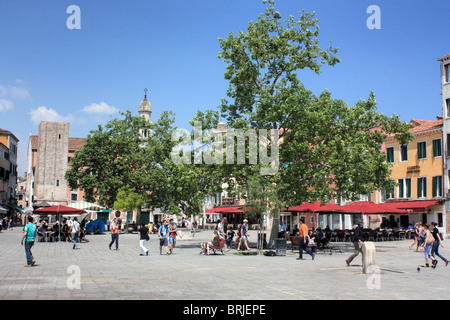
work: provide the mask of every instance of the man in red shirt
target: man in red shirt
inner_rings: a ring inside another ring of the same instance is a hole
[[[315,257],[315,255],[313,252],[309,250],[306,244],[307,242],[308,232],[308,228],[304,222],[304,218],[300,218],[299,225],[299,237],[300,235],[299,244],[299,256],[296,260],[305,260],[303,257],[303,251],[304,249],[307,253],[311,255],[313,261]]]

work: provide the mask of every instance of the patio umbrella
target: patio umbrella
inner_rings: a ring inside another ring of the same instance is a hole
[[[292,206],[287,209],[287,211],[309,212],[313,212],[321,208],[321,202],[319,201],[315,201],[314,203],[304,202],[300,205],[296,206]]]
[[[35,214],[55,214],[59,217],[61,215],[67,214],[76,215],[81,215],[87,212],[81,209],[73,208],[67,206],[57,205],[59,206],[55,206],[47,207],[35,210],[34,211]],[[59,229],[59,233],[61,233],[61,221],[60,224]],[[61,236],[59,236],[59,241],[61,241]],[[61,220],[58,217],[59,221]]]
[[[359,201],[347,205],[342,207],[353,209],[352,208],[364,214],[377,214],[390,213],[407,214],[407,211],[398,209],[384,205],[376,204],[374,202],[370,201]]]

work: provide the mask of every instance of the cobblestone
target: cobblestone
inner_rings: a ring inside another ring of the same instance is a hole
[[[79,244],[79,250],[72,250],[72,243],[36,243],[32,250],[37,263],[35,267],[25,268],[25,252],[21,243],[21,228],[0,232],[0,299],[35,299],[44,300],[77,299],[124,300],[128,299],[167,300],[275,300],[330,299],[342,300],[355,299],[429,299],[433,295],[437,299],[450,299],[449,268],[441,260],[436,269],[423,268],[417,273],[417,267],[424,264],[424,253],[408,249],[411,240],[376,242],[376,263],[380,270],[380,274],[362,274],[361,260],[358,256],[351,267],[347,267],[344,260],[349,256],[350,243],[334,244],[343,250],[331,253],[319,253],[313,262],[308,254],[303,262],[296,260],[298,253],[288,249],[286,256],[267,257],[262,255],[237,256],[235,248],[223,255],[200,256],[200,242],[209,241],[212,231],[198,232],[193,240],[178,240],[174,253],[169,256],[159,254],[159,242],[154,234],[146,245],[150,250],[149,256],[140,256],[139,239],[137,234],[120,234],[119,251],[107,249],[110,239],[109,234],[87,236],[89,242]],[[80,273],[80,288],[71,288],[67,285],[74,273],[67,271],[70,266],[78,266]],[[450,258],[450,249],[440,248],[441,254]],[[257,236],[256,232],[252,232],[250,239],[255,240]],[[218,286],[222,289],[219,296],[216,290]],[[255,243],[250,242],[251,247],[255,248]]]

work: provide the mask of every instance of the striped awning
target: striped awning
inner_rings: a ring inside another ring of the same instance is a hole
[[[101,211],[107,208],[101,206],[97,204],[84,201],[77,201],[79,202],[74,202],[66,206],[83,210],[96,211]]]

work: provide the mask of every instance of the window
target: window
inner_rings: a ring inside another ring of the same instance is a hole
[[[433,142],[433,157],[441,157],[442,155],[442,144],[441,139],[434,139]]]
[[[447,110],[446,116],[449,117],[450,117],[450,98],[447,98],[446,101],[446,112]]]
[[[8,160],[9,162],[9,153],[8,152],[4,152],[4,159]]]
[[[432,193],[433,197],[442,197],[443,193],[442,182],[442,176],[434,176],[432,182],[432,189],[433,187]]]
[[[427,197],[427,178],[425,177],[420,177],[422,178],[418,178],[418,198],[425,197]]]
[[[400,161],[408,161],[408,146],[406,145],[401,145],[400,148]]]
[[[389,163],[393,163],[394,161],[394,147],[389,147],[386,149],[387,155],[387,162]]]
[[[56,180],[56,186],[59,187],[59,180]]]
[[[450,79],[449,80],[450,76],[450,64],[446,64],[448,65],[444,65],[444,72],[445,82],[448,83]]]
[[[398,179],[398,185],[399,183],[398,190],[398,198],[411,198],[411,178],[407,178],[403,179]]]
[[[71,201],[77,201],[77,194],[76,193],[72,193],[71,196]]]
[[[398,187],[398,198],[404,198],[404,190],[405,192],[404,183],[404,179],[399,179],[398,182],[399,186]]]
[[[385,199],[390,199],[394,198],[394,186],[393,186],[390,188],[386,189],[385,194]]]
[[[426,147],[426,143],[424,140],[423,142],[419,142],[418,145],[417,150],[418,148],[418,159],[425,159],[427,158]]]

